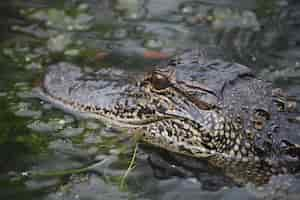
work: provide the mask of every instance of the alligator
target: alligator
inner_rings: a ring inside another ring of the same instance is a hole
[[[127,128],[137,135],[141,142],[160,148],[172,153],[206,161],[215,168],[223,170],[225,174],[239,182],[265,183],[274,175],[290,173],[296,173],[299,168],[300,150],[300,143],[299,124],[291,122],[297,108],[296,101],[291,98],[280,89],[273,87],[271,83],[260,79],[255,76],[251,69],[243,65],[204,55],[200,51],[190,50],[172,58],[165,62],[142,72],[124,70],[120,68],[102,68],[96,71],[89,72],[73,64],[63,62],[56,64],[50,65],[41,85],[38,90],[38,97],[65,111],[82,117],[95,118],[118,127]]]

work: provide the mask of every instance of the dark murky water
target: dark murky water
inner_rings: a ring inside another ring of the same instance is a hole
[[[253,68],[260,77],[271,81],[285,89],[291,94],[300,97],[300,36],[300,4],[291,0],[268,0],[264,1],[244,0],[239,1],[227,0],[208,0],[196,1],[174,0],[71,0],[67,1],[55,0],[50,1],[36,0],[21,1],[14,0],[0,3],[1,12],[0,17],[0,142],[0,199],[7,199],[183,199],[299,199],[300,191],[300,179],[295,176],[274,177],[269,184],[258,188],[251,184],[240,187],[218,182],[213,175],[204,174],[200,180],[193,178],[182,178],[175,176],[169,176],[162,179],[155,176],[147,160],[147,153],[138,152],[136,166],[127,177],[125,187],[120,187],[121,179],[127,168],[136,143],[126,135],[119,132],[96,121],[77,119],[58,110],[54,109],[50,105],[31,98],[31,89],[39,83],[40,78],[49,64],[62,61],[75,63],[88,69],[105,67],[114,65],[137,70],[145,70],[150,66],[184,49],[217,46],[223,49],[224,56]],[[93,172],[72,175],[43,177],[19,180],[14,175],[27,171],[41,172],[84,167],[95,161],[105,159],[106,163],[94,168]]]

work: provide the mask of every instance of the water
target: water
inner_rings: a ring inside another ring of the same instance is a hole
[[[195,1],[175,0],[125,0],[47,1],[37,0],[21,1],[14,0],[7,2],[0,2],[0,27],[0,111],[0,199],[169,199],[298,199],[300,191],[300,179],[295,176],[274,177],[271,182],[259,188],[251,184],[238,187],[211,174],[202,173],[200,180],[193,177],[167,176],[159,179],[147,160],[148,152],[138,151],[136,166],[127,177],[124,188],[120,187],[121,179],[127,168],[134,149],[135,143],[129,136],[97,121],[78,119],[52,108],[49,104],[31,98],[31,89],[38,85],[49,64],[61,61],[76,63],[87,70],[115,65],[136,70],[146,70],[150,66],[184,49],[217,46],[223,50],[225,57],[249,66],[262,78],[266,79],[283,88],[291,94],[300,97],[299,88],[300,73],[299,42],[300,5],[295,1],[274,0],[260,1],[244,0],[240,1],[224,0],[220,1],[212,0]],[[80,168],[102,159],[108,161],[95,168],[93,172],[63,176],[56,176],[19,180],[14,175],[28,171],[41,172]]]

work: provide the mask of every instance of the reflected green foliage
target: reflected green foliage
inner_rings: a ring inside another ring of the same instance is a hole
[[[262,18],[264,17],[271,16],[275,14],[276,14],[277,10],[276,3],[278,3],[278,1],[274,0],[256,0],[257,6],[255,10],[258,17]]]
[[[30,132],[30,130],[24,129],[25,124],[26,120],[21,118],[17,118],[11,113],[5,110],[7,105],[5,101],[0,100],[0,110],[5,111],[0,113],[0,122],[1,120],[0,127],[1,131],[0,136],[0,148],[1,166],[0,171],[6,169],[15,170],[19,168],[20,169],[24,169],[24,166],[22,167],[27,161],[32,162],[34,155],[38,155],[46,150],[47,146],[47,138],[42,135],[35,133]],[[13,166],[17,164],[18,164],[16,169]],[[28,160],[24,159],[27,158]]]

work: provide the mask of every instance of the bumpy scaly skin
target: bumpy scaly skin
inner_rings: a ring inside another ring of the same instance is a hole
[[[127,72],[116,69],[102,69],[97,72],[86,73],[78,67],[66,63],[50,66],[44,80],[43,87],[39,91],[40,97],[69,112],[110,122],[122,127],[131,127],[139,130],[143,141],[170,151],[198,158],[205,158],[212,164],[223,169],[229,175],[238,180],[243,179],[247,181],[264,182],[273,174],[286,173],[290,167],[286,163],[299,160],[296,154],[291,153],[290,149],[299,147],[289,141],[300,143],[300,137],[292,131],[295,127],[288,122],[288,113],[284,111],[286,97],[280,92],[274,93],[271,85],[254,77],[249,68],[235,63],[230,63],[219,60],[205,58],[191,51],[178,56],[162,66],[159,66],[150,73],[139,73]]]

